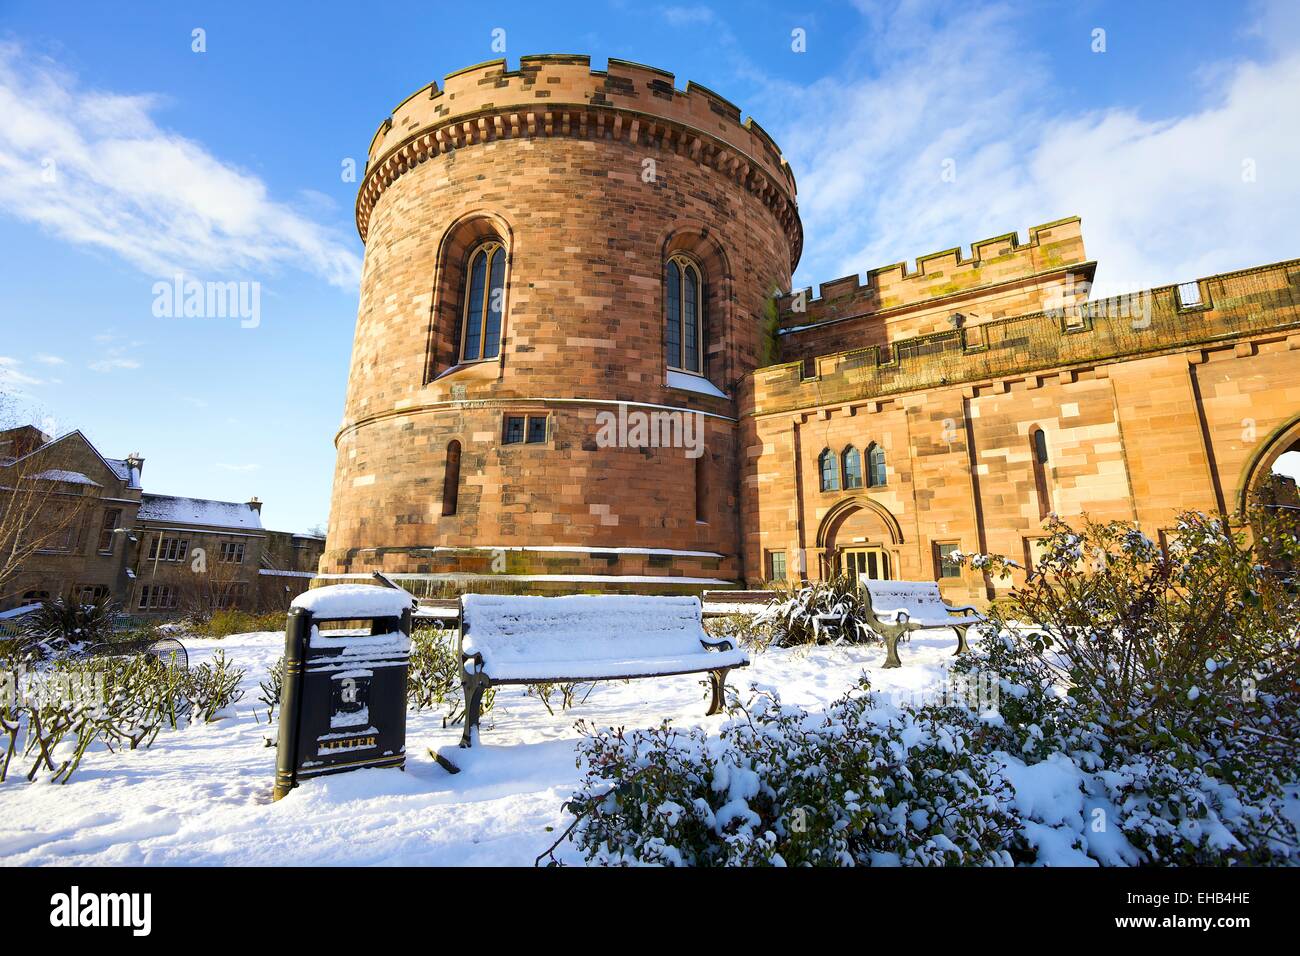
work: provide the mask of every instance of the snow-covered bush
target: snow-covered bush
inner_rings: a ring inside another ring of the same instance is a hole
[[[753,628],[769,631],[771,646],[784,647],[842,642],[861,643],[877,639],[867,624],[867,599],[857,580],[849,576],[840,576],[824,581],[778,585],[774,599],[753,619]]]
[[[990,614],[1004,629],[982,640],[975,653],[953,667],[1000,674],[1001,746],[1030,764],[1060,750],[1070,756],[1114,806],[1117,826],[1147,862],[1169,864],[1263,863],[1296,856],[1297,835],[1282,811],[1285,787],[1300,778],[1300,635],[1300,593],[1289,573],[1298,552],[1294,517],[1274,512],[1259,512],[1250,538],[1205,515],[1183,514],[1167,552],[1130,526],[1086,523],[1079,531],[1052,518],[1042,555],[1028,581]],[[1033,622],[1040,634],[1014,633],[1008,621]]]
[[[98,643],[108,639],[112,630],[112,620],[117,608],[110,602],[104,601],[83,603],[73,598],[59,598],[43,602],[40,607],[23,618],[23,624],[27,645],[24,649],[42,657],[63,652],[71,645]]]
[[[212,662],[188,671],[149,654],[81,657],[65,656],[28,668],[28,660],[0,660],[0,781],[4,781],[13,758],[20,754],[31,761],[26,779],[34,780],[45,771],[54,782],[67,783],[87,749],[97,741],[111,749],[149,747],[163,728],[179,729],[189,719],[213,721],[242,697],[243,670],[232,666],[219,651]]]
[[[971,713],[953,708],[896,709],[876,706],[864,678],[860,686],[819,715],[784,705],[772,692],[756,693],[713,738],[700,729],[680,731],[666,723],[652,731],[589,730],[579,749],[586,771],[579,791],[567,805],[576,818],[572,837],[588,861],[596,863],[713,866],[763,865],[1010,864],[1019,829],[1010,788],[1000,775],[998,761],[978,749],[982,729]]]
[[[206,661],[188,671],[184,684],[190,705],[190,712],[202,722],[211,722],[219,718],[222,712],[243,698],[243,691],[239,688],[247,671],[229,663],[223,651],[217,650],[211,662]]]

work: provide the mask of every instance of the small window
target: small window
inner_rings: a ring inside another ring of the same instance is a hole
[[[99,537],[98,550],[101,554],[111,554],[114,549],[115,531],[120,520],[121,509],[107,509],[104,514]]]
[[[547,439],[547,416],[529,416],[527,420],[527,424],[526,443],[545,443]]]
[[[1026,564],[1026,569],[1030,571],[1036,571],[1041,563],[1048,539],[1044,537],[1024,538],[1024,544]]]
[[[49,600],[51,593],[47,590],[28,590],[21,596],[24,603],[44,602]]]
[[[77,595],[79,603],[84,604],[97,604],[106,601],[110,595],[110,590],[108,586],[104,585],[82,585],[77,590]]]
[[[1051,495],[1046,468],[1049,458],[1045,432],[1039,427],[1035,427],[1031,432],[1031,445],[1033,460],[1033,473],[1035,484],[1035,489],[1039,505],[1040,519],[1045,519],[1052,511]]]
[[[1184,308],[1194,307],[1202,305],[1202,300],[1200,292],[1199,282],[1194,281],[1186,283],[1182,283],[1177,286],[1179,305]]]
[[[868,451],[869,467],[869,484],[873,487],[880,487],[887,484],[887,474],[885,453],[883,447],[873,442]]]
[[[937,575],[939,579],[950,578],[960,578],[962,573],[961,563],[954,556],[959,553],[959,543],[940,543],[936,544],[937,569]]]
[[[219,560],[223,563],[243,564],[245,549],[245,542],[222,542],[220,545]]]
[[[458,503],[458,491],[461,453],[461,444],[457,439],[448,443],[445,465],[442,504],[442,516],[448,516],[456,514]]]
[[[525,434],[525,417],[508,415],[504,420],[503,444],[523,443]]]
[[[820,487],[823,492],[839,490],[839,467],[838,456],[829,449],[825,449],[819,457]]]
[[[770,551],[768,554],[768,580],[775,582],[785,581],[787,578],[787,572],[786,553],[783,551]]]
[[[843,451],[843,476],[845,489],[858,489],[863,487],[862,461],[860,453],[854,446],[850,445]]]
[[[1045,464],[1049,461],[1047,444],[1045,434],[1042,429],[1036,429],[1033,434],[1033,440],[1035,456],[1036,461],[1041,464]]]

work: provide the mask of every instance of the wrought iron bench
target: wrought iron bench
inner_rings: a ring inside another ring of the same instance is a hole
[[[972,606],[950,607],[942,599],[938,584],[934,582],[914,582],[872,579],[862,574],[859,579],[869,598],[869,625],[883,637],[887,646],[886,668],[903,666],[896,651],[899,639],[916,630],[951,628],[957,633],[958,643],[955,655],[968,651],[966,632],[973,625],[986,623],[986,619]]]
[[[700,600],[694,597],[617,595],[544,597],[469,594],[460,598],[460,648],[466,720],[460,747],[472,747],[484,692],[492,686],[539,684],[656,677],[708,672],[712,695],[707,714],[716,714],[722,709],[725,678],[730,668],[747,666],[749,654],[724,638],[712,638],[702,629]]]

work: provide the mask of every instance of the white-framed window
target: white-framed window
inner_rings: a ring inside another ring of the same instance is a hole
[[[178,601],[178,594],[177,589],[169,585],[154,585],[141,585],[138,606],[138,610],[173,609],[177,607]]]
[[[106,509],[102,520],[98,543],[98,551],[102,554],[110,554],[114,551],[115,532],[121,517],[121,509]]]
[[[694,261],[683,255],[674,255],[667,261],[665,273],[665,294],[666,312],[665,339],[666,361],[670,369],[702,375],[704,350],[704,281],[700,268]]]
[[[167,538],[160,536],[152,539],[148,559],[152,561],[171,562],[183,561],[188,553],[188,539],[176,538]]]
[[[506,249],[499,241],[489,240],[478,244],[470,254],[462,299],[461,362],[468,363],[492,359],[499,356],[505,291],[506,263]]]
[[[219,552],[219,562],[226,563],[242,564],[244,559],[245,551],[245,544],[242,540],[233,542],[221,542]]]

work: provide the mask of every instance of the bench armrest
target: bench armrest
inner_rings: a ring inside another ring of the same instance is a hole
[[[886,610],[878,609],[873,606],[870,611],[876,619],[882,623],[891,624],[906,624],[910,619],[910,612],[906,609],[894,609]]]
[[[483,661],[481,652],[476,652],[469,654],[461,652],[462,664],[462,668],[468,672],[473,673],[481,673],[483,668]],[[476,665],[472,672],[466,665],[472,661]]]
[[[734,643],[731,639],[723,637],[714,637],[706,635],[700,638],[700,642],[706,649],[723,651],[722,650],[730,651],[735,649]]]
[[[975,606],[965,605],[967,606],[951,607],[946,607],[947,613],[955,613],[972,612],[982,618],[983,616]]]

